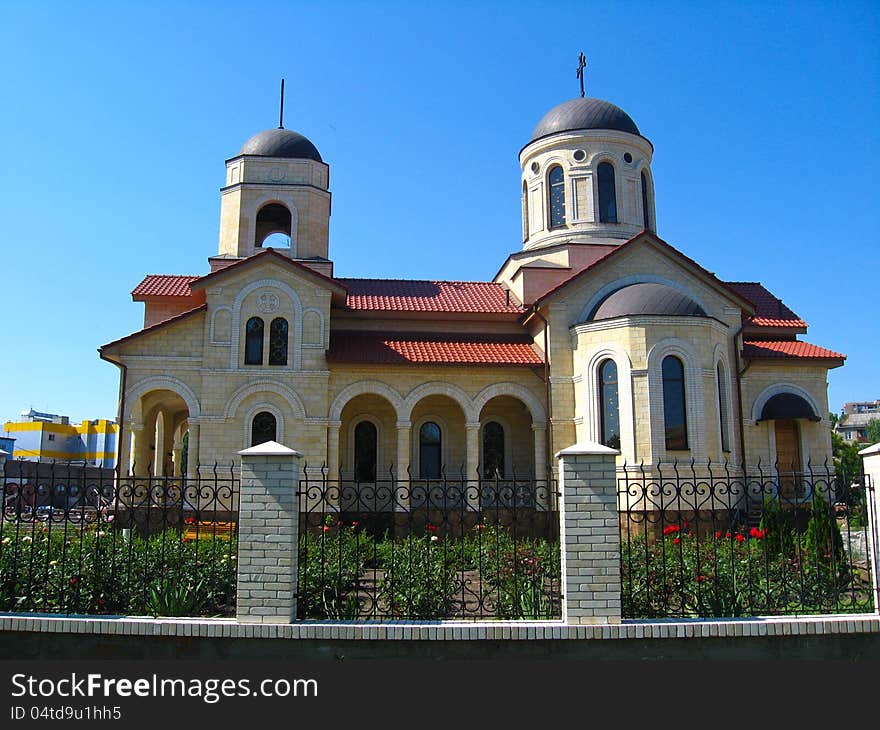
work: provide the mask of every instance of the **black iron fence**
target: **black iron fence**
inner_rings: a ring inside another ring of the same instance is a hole
[[[622,602],[624,618],[687,617],[724,617],[873,612],[876,598],[871,561],[876,534],[872,534],[874,499],[866,475],[839,475],[830,467],[797,472],[774,469],[735,470],[724,465],[699,468],[694,465],[665,464],[618,469],[618,497],[621,531]]]
[[[238,476],[235,467],[200,469],[196,478],[117,475],[111,471],[70,464],[7,461],[2,478],[3,509],[0,513],[0,611],[43,612],[47,613],[176,616],[234,615],[236,573]]]
[[[328,480],[325,470],[306,471],[300,486],[301,505],[298,580],[298,618],[304,619],[354,620],[449,619],[553,619],[561,616],[560,555],[556,485],[535,479],[397,479],[392,476],[371,482]]]

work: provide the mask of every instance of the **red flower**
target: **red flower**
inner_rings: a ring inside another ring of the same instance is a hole
[[[692,538],[694,537],[694,533],[693,531],[689,531],[687,536]]]
[[[686,529],[688,528],[688,522],[684,521],[686,522],[681,523],[683,524],[683,528]]]
[[[328,526],[326,525],[322,527],[323,531],[324,532],[329,532],[331,528]]]
[[[731,538],[731,532],[729,531],[727,531],[726,536],[726,538]]]
[[[78,581],[78,578],[76,577],[72,577],[70,580],[70,584],[72,585],[76,585]]]
[[[479,523],[475,525],[475,529],[478,530],[483,530],[485,526],[481,523]]]
[[[357,528],[359,524],[359,522],[358,521],[354,521],[350,524],[353,528]]]
[[[679,532],[681,528],[677,525],[671,525],[664,528],[663,533],[664,536]]]
[[[716,531],[715,536],[716,539],[720,539],[722,536],[722,535],[721,531]]]
[[[681,539],[677,537],[673,540],[673,544],[677,545],[680,544],[681,540]]]
[[[704,582],[706,579],[707,578],[703,575],[697,575],[696,577],[696,581],[699,582]]]
[[[196,519],[192,517],[189,517],[185,519],[185,524],[190,525],[192,525],[196,523]]]
[[[438,527],[430,524],[429,523],[426,527],[426,528],[428,532],[436,532],[438,531]]]
[[[192,542],[192,538],[190,537],[184,537],[183,540],[184,543],[187,543]]]
[[[737,542],[743,542],[745,539],[745,537],[741,534],[737,534],[736,537]]]
[[[751,537],[758,539],[762,539],[765,535],[763,531],[758,528],[752,527],[749,533]]]
[[[337,528],[338,527],[343,525],[342,521],[337,521],[336,524]]]

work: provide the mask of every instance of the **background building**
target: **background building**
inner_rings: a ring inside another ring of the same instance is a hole
[[[848,441],[868,442],[867,430],[870,420],[880,420],[880,400],[862,402],[846,402],[841,410],[841,415],[835,427],[835,431]]]
[[[4,423],[4,436],[15,439],[15,447],[10,453],[12,458],[36,461],[81,461],[87,465],[111,468],[115,467],[117,433],[118,427],[115,421],[100,419],[71,424],[67,416],[38,412],[32,409],[21,413],[21,421]]]

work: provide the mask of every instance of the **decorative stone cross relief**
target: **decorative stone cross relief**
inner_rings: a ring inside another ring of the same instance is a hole
[[[264,313],[271,313],[277,311],[279,308],[279,299],[276,294],[269,292],[262,292],[258,298],[258,309]]]

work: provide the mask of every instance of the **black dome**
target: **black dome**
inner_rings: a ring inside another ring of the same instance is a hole
[[[669,286],[655,283],[637,283],[622,288],[614,292],[604,299],[596,308],[589,320],[597,320],[636,315],[698,316],[703,317],[707,316],[703,309],[686,295]]]
[[[583,129],[614,130],[641,136],[638,127],[628,114],[612,103],[597,98],[576,98],[558,105],[547,112],[534,129],[531,137],[531,141],[556,133]]]
[[[310,140],[295,131],[281,128],[275,128],[258,133],[245,142],[238,154],[281,158],[302,159],[308,159],[323,162],[319,152]]]

